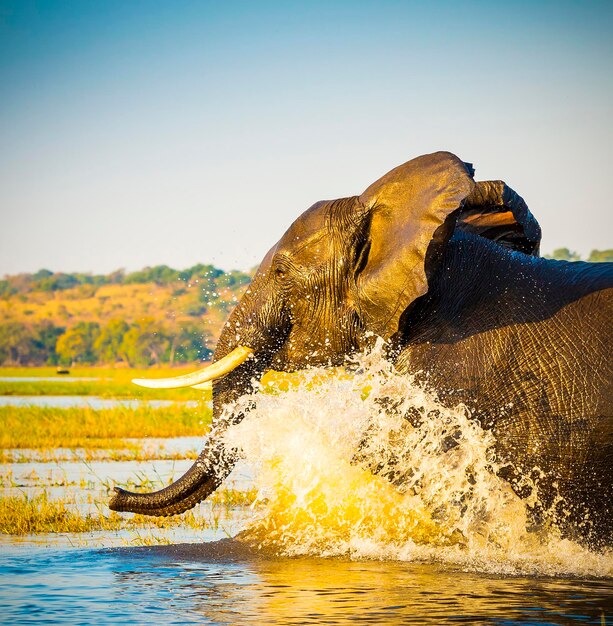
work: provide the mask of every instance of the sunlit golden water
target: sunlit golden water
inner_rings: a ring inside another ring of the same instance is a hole
[[[53,549],[21,550],[6,545],[0,553],[0,603],[3,608],[3,623],[122,624],[252,624],[256,625],[321,624],[460,624],[609,624],[613,609],[610,580],[504,576],[462,571],[447,565],[395,561],[303,558],[270,558],[235,548],[242,545],[228,540],[221,542],[106,550]]]
[[[227,432],[228,444],[242,449],[255,468],[260,501],[264,503],[240,539],[284,556],[340,556],[352,558],[450,564],[471,571],[509,574],[613,576],[613,553],[593,553],[568,540],[560,539],[554,526],[534,531],[528,525],[528,502],[521,500],[503,479],[497,477],[492,435],[473,421],[465,407],[445,408],[434,394],[416,383],[411,377],[397,375],[381,355],[380,346],[356,363],[352,377],[331,377],[316,369],[306,374],[301,385],[279,395],[257,394],[256,405],[239,426]],[[255,397],[242,398],[246,407]]]

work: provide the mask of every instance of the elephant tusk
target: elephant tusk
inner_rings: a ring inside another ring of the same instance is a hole
[[[224,376],[236,368],[255,353],[251,348],[244,346],[239,346],[231,352],[219,360],[204,368],[188,374],[171,378],[155,379],[133,379],[132,382],[140,386],[151,388],[169,389],[187,387],[200,385]]]
[[[203,383],[192,385],[192,388],[200,390],[208,390],[212,391],[212,381],[208,381]]]

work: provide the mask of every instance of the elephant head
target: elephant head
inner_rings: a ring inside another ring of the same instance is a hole
[[[183,512],[208,496],[231,471],[236,453],[223,448],[223,431],[243,416],[223,409],[251,389],[252,379],[257,379],[268,369],[293,371],[310,366],[340,365],[350,353],[362,350],[373,335],[392,341],[401,328],[401,318],[427,290],[429,281],[439,269],[444,247],[457,227],[496,240],[500,244],[534,254],[539,247],[540,229],[521,198],[500,181],[474,183],[472,166],[445,151],[416,158],[396,168],[367,188],[361,195],[338,200],[318,202],[301,215],[265,257],[247,291],[230,316],[219,339],[211,367],[182,378],[153,381],[145,384],[171,387],[201,384],[213,378],[214,424],[198,460],[182,477],[165,489],[149,494],[135,494],[118,489],[110,505],[111,509],[155,515],[168,515]]]

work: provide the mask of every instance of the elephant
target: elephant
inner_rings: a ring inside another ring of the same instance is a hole
[[[473,166],[449,152],[436,152],[410,160],[387,173],[358,196],[318,202],[301,214],[264,258],[244,296],[234,308],[220,336],[210,367],[172,379],[134,381],[153,387],[201,386],[213,381],[213,424],[199,457],[185,474],[168,487],[152,493],[132,493],[116,487],[110,509],[162,516],[184,512],[207,497],[223,482],[237,460],[237,451],[223,449],[223,434],[244,415],[227,409],[268,370],[297,371],[312,366],[342,366],[348,357],[366,349],[377,336],[386,342],[387,356],[399,373],[427,373],[428,383],[446,403],[464,403],[483,427],[495,434],[497,458],[510,462],[505,477],[522,498],[527,495],[519,473],[538,466],[543,472],[540,488],[545,500],[564,502],[563,534],[598,549],[613,544],[613,413],[611,317],[613,298],[613,264],[558,261],[539,257],[541,228],[522,198],[503,181],[475,181]]]

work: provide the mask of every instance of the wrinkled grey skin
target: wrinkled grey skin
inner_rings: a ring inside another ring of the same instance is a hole
[[[518,475],[537,466],[545,472],[539,489],[545,508],[560,494],[567,512],[561,524],[564,533],[597,547],[612,545],[613,403],[610,324],[613,298],[613,264],[565,263],[537,257],[541,231],[522,199],[501,182],[474,184],[472,167],[449,153],[437,153],[412,160],[382,177],[360,196],[316,204],[300,216],[265,257],[251,286],[230,317],[216,347],[215,361],[239,345],[250,346],[257,355],[214,384],[214,427],[196,464],[172,486],[152,494],[132,494],[118,489],[110,508],[164,516],[189,509],[216,489],[235,463],[235,452],[222,449],[220,433],[243,416],[235,413],[222,420],[222,409],[252,388],[250,383],[268,369],[295,371],[311,365],[342,365],[348,355],[367,348],[371,332],[389,340],[389,356],[400,372],[426,372],[429,383],[450,405],[462,400],[497,438],[497,458],[510,464],[503,474],[522,496]]]

